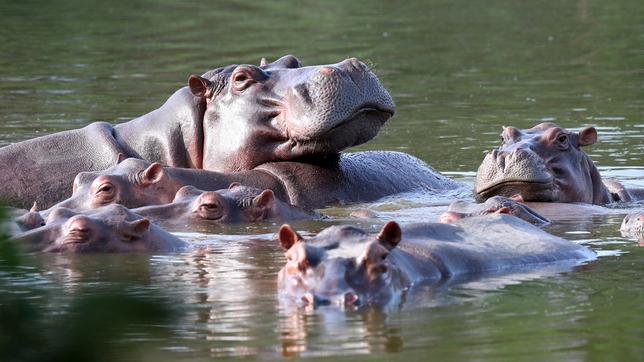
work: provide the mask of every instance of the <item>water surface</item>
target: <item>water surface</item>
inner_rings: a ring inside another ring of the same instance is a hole
[[[600,141],[588,149],[603,174],[644,188],[644,7],[636,0],[598,1],[421,1],[391,2],[304,1],[290,4],[276,1],[177,2],[132,0],[122,4],[94,1],[6,1],[0,5],[0,146],[99,121],[121,123],[156,108],[191,75],[231,63],[258,63],[262,56],[272,60],[290,52],[306,64],[335,62],[354,55],[370,64],[393,95],[399,112],[376,139],[355,149],[403,150],[424,160],[437,169],[470,185],[485,151],[498,145],[502,124],[526,128],[547,120],[574,129],[592,125],[599,129]],[[97,255],[91,256],[35,255],[21,272],[0,275],[0,293],[26,297],[52,321],[68,312],[71,304],[110,289],[176,306],[171,320],[129,326],[115,343],[115,359],[168,360],[182,358],[195,361],[215,357],[271,358],[367,355],[381,359],[613,359],[628,360],[641,358],[644,333],[644,250],[633,241],[622,238],[618,230],[623,214],[566,219],[548,228],[554,234],[587,244],[605,256],[588,265],[472,280],[465,284],[416,287],[401,308],[389,311],[365,309],[346,311],[330,308],[308,310],[279,305],[274,278],[285,259],[272,236],[278,225],[245,226],[201,231],[182,230],[179,235],[208,247],[177,255]],[[295,224],[300,231],[315,232],[331,224],[349,222],[376,231],[388,218],[405,222],[433,220],[448,204],[445,196],[410,194],[364,205],[328,208],[331,221]],[[346,216],[358,206],[379,210],[384,219],[372,221],[352,221]]]

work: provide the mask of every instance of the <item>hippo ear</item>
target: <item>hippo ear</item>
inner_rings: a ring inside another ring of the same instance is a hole
[[[149,230],[150,226],[150,221],[145,218],[142,219],[124,223],[120,230],[121,234],[123,240],[128,241],[133,241],[140,238]]]
[[[233,189],[237,187],[241,186],[241,183],[237,182],[232,182],[234,183],[231,183],[228,187],[229,190]]]
[[[258,196],[254,197],[252,202],[253,206],[255,206],[265,208],[270,208],[275,198],[273,191],[269,189],[267,189],[263,191]]]
[[[122,153],[118,153],[117,157],[116,164],[119,164],[127,158],[127,156],[126,155]]]
[[[264,57],[262,57],[260,61],[260,67],[264,67],[268,65],[268,62],[266,58]]]
[[[402,232],[399,225],[395,221],[391,221],[384,225],[377,237],[377,238],[382,245],[389,250],[391,250],[397,246],[401,239]]]
[[[189,87],[193,95],[202,98],[209,98],[212,94],[214,86],[213,82],[205,78],[195,75],[191,75],[189,78]]]
[[[281,227],[278,233],[278,237],[281,245],[284,250],[289,250],[295,243],[299,241],[303,241],[303,239],[289,224],[285,224],[281,226]]]
[[[588,146],[594,144],[597,140],[597,132],[595,128],[593,127],[588,127],[581,130],[578,135],[578,145],[583,147],[584,146]]]
[[[143,171],[142,178],[141,182],[143,186],[149,186],[153,184],[157,183],[162,180],[165,175],[165,169],[160,164],[155,162],[151,164],[148,168]]]
[[[30,212],[37,212],[38,210],[38,206],[37,201],[34,201],[33,205],[32,206],[29,211]]]

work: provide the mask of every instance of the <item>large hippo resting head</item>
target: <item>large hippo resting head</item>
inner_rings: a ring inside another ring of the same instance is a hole
[[[502,144],[498,149],[493,150],[486,155],[477,172],[475,191],[480,200],[496,195],[510,197],[517,194],[521,195],[525,201],[561,202],[578,202],[600,204],[611,202],[612,197],[602,182],[600,175],[592,160],[581,148],[596,143],[598,133],[594,127],[588,127],[576,132],[570,131],[552,123],[542,123],[530,129],[520,130],[514,127],[504,127],[501,134]]]
[[[161,252],[176,251],[184,248],[186,244],[180,239],[152,224],[149,220],[134,213],[121,205],[113,204],[96,209],[80,212],[65,208],[56,208],[47,216],[46,225],[29,231],[15,237],[16,241],[22,243],[27,248],[35,251],[77,253],[98,252]]]
[[[250,169],[265,162],[291,160],[314,157],[318,159],[337,154],[342,150],[368,141],[376,136],[382,126],[395,112],[394,101],[377,78],[365,64],[353,58],[335,64],[303,67],[297,58],[288,55],[268,64],[264,61],[259,66],[247,64],[232,65],[210,71],[200,76],[190,76],[189,83],[191,92],[205,101],[206,108],[203,118],[203,169],[220,171],[236,171]]]

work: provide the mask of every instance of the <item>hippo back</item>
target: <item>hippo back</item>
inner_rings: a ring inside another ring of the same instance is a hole
[[[596,255],[593,251],[581,245],[552,235],[516,217],[502,214],[468,218],[452,224],[438,224],[432,223],[411,225],[403,231],[404,241],[399,246],[400,250],[416,255],[422,255],[433,261],[444,277],[470,273],[504,272],[510,269],[529,268],[544,264],[557,263],[574,263],[595,259]]]

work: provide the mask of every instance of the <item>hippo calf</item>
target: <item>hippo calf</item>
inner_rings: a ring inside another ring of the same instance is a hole
[[[171,234],[152,224],[149,220],[134,213],[121,205],[114,204],[95,209],[80,212],[65,208],[56,208],[49,213],[45,225],[15,236],[13,239],[32,251],[75,253],[100,252],[165,252],[178,251],[186,247],[186,243]]]
[[[618,182],[610,180],[603,181],[591,158],[580,148],[594,144],[597,140],[597,130],[593,127],[588,127],[576,132],[569,131],[553,123],[542,123],[534,127],[526,130],[520,130],[514,127],[504,127],[501,134],[502,144],[499,148],[488,153],[477,171],[475,190],[478,198],[484,200],[495,195],[499,195],[509,197],[516,194],[521,195],[525,201],[546,202],[604,204],[619,201],[632,201],[644,198],[644,189],[627,189]]]
[[[506,214],[511,215],[537,226],[543,226],[548,225],[550,221],[529,207],[522,203],[524,201],[521,196],[516,195],[511,198],[500,196],[494,196],[486,200],[482,203],[474,204],[462,200],[458,200],[451,203],[447,211],[440,216],[439,221],[443,223],[449,223],[469,217],[476,216],[481,216],[491,214]]]
[[[636,239],[640,241],[644,241],[644,210],[640,210],[627,215],[624,219],[621,225],[620,230],[623,236],[628,238],[632,238]]]
[[[593,259],[597,256],[588,248],[554,236],[516,217],[501,214],[467,218],[453,224],[431,223],[410,225],[403,232],[396,222],[388,222],[376,236],[369,235],[362,230],[351,226],[333,226],[324,230],[312,239],[304,239],[288,225],[282,226],[278,233],[279,242],[285,251],[286,263],[278,274],[278,285],[282,296],[311,305],[327,304],[354,305],[364,304],[385,305],[398,302],[406,289],[418,282],[436,283],[461,276],[491,273],[504,273],[558,263],[577,263]]]
[[[283,222],[293,220],[322,218],[318,214],[291,206],[276,198],[272,190],[268,189],[263,190],[234,183],[227,189],[212,191],[204,191],[191,186],[185,186],[180,189],[171,203],[163,205],[156,205],[137,208],[132,211],[147,218],[156,223],[167,224],[218,223],[222,224],[267,221],[276,221]]]
[[[374,200],[399,191],[424,190],[432,191],[457,189],[460,185],[436,172],[420,160],[404,153],[368,151],[346,154],[336,165],[328,166],[291,162],[276,162],[263,165],[254,170],[231,173],[222,173],[196,169],[169,167],[136,158],[126,158],[105,170],[82,172],[74,177],[71,196],[51,207],[65,207],[80,210],[85,210],[113,203],[121,204],[129,208],[165,204],[172,202],[178,190],[184,186],[191,185],[202,190],[218,190],[226,188],[233,182],[260,189],[271,189],[277,198],[289,204],[306,209],[319,208],[335,202],[343,203]],[[395,168],[397,172],[381,172]],[[46,210],[41,212],[45,216],[50,211]]]

